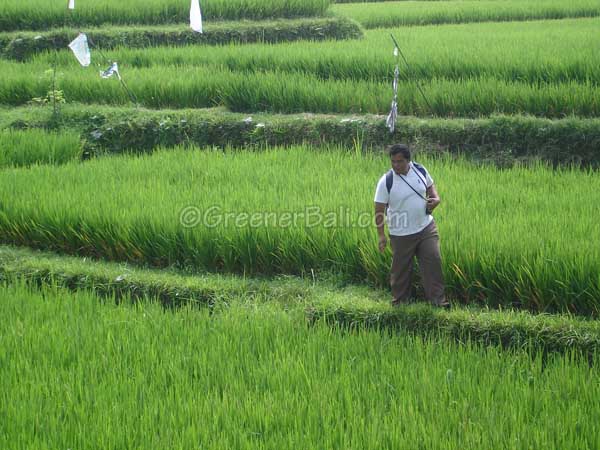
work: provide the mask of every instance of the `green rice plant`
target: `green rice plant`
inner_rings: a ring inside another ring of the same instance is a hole
[[[124,2],[117,0],[77,0],[76,8],[72,11],[67,10],[67,3],[61,0],[30,0],[26,2],[18,0],[3,0],[0,22],[0,31],[32,29],[41,30],[66,25],[71,27],[96,26],[107,23],[119,25],[144,24],[150,25],[189,22],[189,2],[182,2],[178,0],[131,0]],[[220,20],[260,19],[285,18],[322,15],[329,5],[329,0],[202,0],[202,16],[206,22]]]
[[[529,0],[525,2],[518,0],[465,0],[461,1],[389,1],[377,3],[369,3],[359,2],[355,4],[332,5],[330,11],[334,14],[354,19],[367,28],[376,28],[417,25],[498,21],[516,21],[546,19],[554,19],[588,17],[595,17],[600,15],[600,5],[595,0],[575,0],[567,3],[559,0]]]
[[[362,327],[351,333],[322,323],[311,326],[304,321],[301,311],[284,312],[279,308],[243,306],[244,298],[220,314],[188,307],[172,313],[151,302],[115,305],[85,292],[73,294],[49,287],[39,292],[17,285],[0,288],[0,327],[3,336],[0,350],[1,404],[1,448],[135,448],[275,449],[304,447],[318,449],[411,449],[416,445],[433,449],[559,448],[564,449],[594,448],[600,439],[597,426],[598,396],[597,368],[570,354],[543,359],[526,352],[506,353],[497,347],[483,349],[468,342],[459,346],[435,336],[421,338],[370,331]],[[442,417],[432,420],[435,411]]]
[[[234,111],[293,113],[298,112],[337,113],[363,113],[386,114],[389,109],[391,89],[388,84],[372,81],[330,80],[324,81],[312,75],[271,72],[246,74],[225,69],[164,67],[153,69],[122,69],[122,74],[140,104],[152,108],[191,108],[225,106]],[[562,117],[566,115],[595,116],[600,115],[600,91],[591,83],[564,83],[536,85],[519,82],[508,82],[491,78],[480,78],[460,81],[436,79],[421,84],[427,93],[428,102],[420,95],[412,81],[402,81],[399,86],[399,114],[470,117],[486,116],[494,113],[525,114],[548,117]],[[94,69],[60,72],[60,86],[69,101],[118,105],[128,104],[131,100],[116,79],[108,80],[100,78]],[[30,65],[26,74],[23,69],[29,65],[0,64],[5,76],[0,81],[0,103],[17,106],[25,104],[33,98],[43,96],[48,89],[48,80],[35,74],[44,71],[41,65]]]
[[[551,83],[574,82],[600,84],[599,66],[600,60],[596,47],[595,33],[600,26],[600,18],[587,19],[531,22],[473,24],[373,30],[367,31],[363,40],[355,41],[282,43],[274,45],[234,45],[211,48],[204,47],[139,49],[123,48],[117,51],[103,52],[103,58],[95,54],[93,61],[106,65],[106,58],[119,61],[125,67],[148,68],[161,68],[165,66],[227,68],[233,71],[253,72],[276,71],[310,74],[322,79],[383,81],[391,83],[395,61],[390,33],[395,36],[411,66],[411,71],[401,64],[401,79],[429,80],[439,78],[457,80],[482,77],[499,79],[509,82],[527,82],[535,85]],[[64,69],[81,70],[70,51],[66,50],[58,55],[58,65]],[[56,54],[37,55],[34,61],[47,66],[54,64]]]
[[[53,132],[47,132],[43,130],[29,129],[31,130],[6,130],[0,131],[0,169],[12,166],[29,166],[35,164],[62,164],[80,158],[82,151],[82,147],[78,133],[68,131],[59,133]]]
[[[175,266],[205,270],[253,274],[289,274],[336,273],[351,280],[386,286],[391,254],[378,253],[375,227],[372,222],[373,198],[376,182],[390,165],[386,156],[351,154],[337,150],[315,152],[305,148],[256,152],[169,150],[135,158],[108,158],[83,165],[72,163],[56,168],[7,169],[0,174],[0,234],[4,242],[159,267]],[[553,170],[544,166],[506,170],[489,167],[476,167],[465,162],[417,158],[429,167],[444,202],[435,215],[440,229],[444,270],[450,296],[466,303],[480,302],[493,306],[519,306],[540,311],[558,310],[597,314],[600,289],[600,243],[594,229],[595,206],[599,201],[597,172],[568,169]],[[43,205],[35,200],[44,195]]]

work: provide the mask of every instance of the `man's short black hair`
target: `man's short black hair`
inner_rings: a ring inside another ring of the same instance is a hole
[[[411,160],[411,152],[408,146],[409,145],[399,143],[398,144],[394,144],[388,147],[388,152],[390,157],[391,157],[397,154],[401,154],[403,157],[409,161]]]

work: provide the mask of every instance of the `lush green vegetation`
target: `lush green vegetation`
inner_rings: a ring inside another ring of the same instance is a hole
[[[315,18],[262,21],[226,22],[208,23],[202,33],[192,33],[186,25],[133,26],[115,26],[87,29],[85,31],[95,54],[97,49],[108,49],[117,47],[136,48],[146,48],[156,46],[220,45],[232,43],[272,43],[301,40],[320,41],[330,39],[354,39],[362,36],[362,30],[355,22],[341,17],[330,17],[326,18]],[[73,28],[60,28],[46,32],[30,31],[10,32],[0,33],[0,57],[19,60],[26,60],[35,54],[46,50],[65,49],[75,36]]]
[[[343,152],[339,149],[317,152],[300,148],[259,152],[238,152],[171,150],[137,158],[109,158],[84,164],[69,164],[56,168],[11,169],[0,174],[1,232],[6,242],[162,267],[173,266],[253,274],[336,272],[349,279],[385,285],[390,255],[378,253],[372,217],[374,185],[390,164],[386,157]],[[580,172],[574,169],[551,170],[542,166],[504,170],[448,160],[431,161],[419,159],[430,167],[444,203],[435,214],[442,234],[442,252],[450,294],[466,302],[481,301],[493,305],[520,305],[537,310],[567,310],[585,313],[598,313],[600,244],[593,233],[598,177],[595,171]],[[35,200],[44,195],[43,205]]]
[[[301,278],[286,275],[261,279],[219,274],[186,274],[179,271],[146,269],[127,264],[98,261],[9,246],[0,246],[0,278],[11,282],[19,279],[34,287],[48,285],[65,287],[71,290],[87,289],[104,298],[140,300],[155,298],[167,307],[188,305],[203,306],[218,310],[243,298],[245,303],[279,305],[286,309],[305,308],[307,319],[313,323],[321,319],[332,325],[353,328],[364,326],[373,329],[389,329],[395,332],[412,332],[423,337],[432,333],[461,342],[467,340],[493,346],[500,344],[505,348],[523,349],[544,354],[576,352],[592,362],[600,349],[600,322],[564,315],[542,315],[525,312],[481,310],[475,307],[443,310],[422,303],[396,308],[389,305],[389,292],[358,285],[346,285],[334,277],[324,278],[322,273]]]
[[[125,2],[117,0],[76,0],[76,7],[72,12],[67,9],[67,2],[55,0],[29,0],[25,2],[18,0],[3,0],[0,21],[0,31],[6,31],[22,29],[46,29],[59,26],[79,27],[84,26],[95,26],[108,23],[117,25],[136,24],[157,24],[189,22],[189,2],[182,2],[178,0],[129,0]],[[202,0],[202,13],[206,21],[222,20],[263,19],[322,15],[329,5],[329,0]]]
[[[597,33],[600,9],[592,0],[399,2],[331,6],[331,0],[201,0],[206,33],[196,35],[187,28],[189,0],[75,0],[76,11],[66,10],[67,0],[0,0],[0,242],[23,247],[0,246],[0,448],[228,448],[461,449],[599,448],[597,359],[600,341],[600,241],[595,220],[600,199],[600,89]],[[440,231],[447,294],[455,306],[447,311],[424,303],[392,308],[388,285],[390,251],[379,253],[373,218],[374,185],[389,166],[389,158],[378,151],[387,143],[409,142],[433,175],[443,202],[434,214]],[[396,37],[412,68],[401,65],[396,132],[386,130],[395,61],[390,33]],[[79,30],[85,31],[100,48],[92,48],[92,67],[82,69],[66,46]],[[115,60],[134,97],[133,103],[118,80],[98,77]],[[465,152],[496,165],[478,165],[445,152]],[[446,24],[453,22],[530,20],[537,22]],[[372,29],[361,35],[357,21]],[[429,102],[417,91],[418,80]]]
[[[117,300],[125,298],[136,301],[151,298],[158,299],[166,307],[186,306],[220,308],[241,298],[254,304],[277,304],[286,308],[306,304],[317,298],[329,298],[339,296],[349,299],[357,297],[375,300],[388,300],[387,292],[356,285],[343,286],[339,281],[333,278],[326,279],[319,277],[318,281],[285,275],[274,277],[252,278],[229,274],[199,273],[192,267],[187,271],[168,269],[151,269],[120,262],[113,262],[63,255],[20,247],[0,245],[0,279],[11,283],[18,279],[32,286],[52,285],[64,287],[73,291],[85,289],[90,290],[100,297],[110,297]],[[571,317],[569,323],[576,329],[581,329],[581,323]]]
[[[463,155],[475,161],[490,162],[505,168],[531,160],[547,161],[558,166],[575,165],[600,167],[600,120],[575,118],[553,120],[522,116],[494,116],[489,118],[469,119],[399,117],[395,131],[392,135],[386,128],[382,116],[289,115],[249,114],[232,113],[218,108],[203,110],[150,110],[141,108],[67,104],[59,107],[59,114],[55,115],[51,106],[39,107],[0,108],[0,129],[33,128],[64,130],[82,135],[83,158],[127,151],[150,152],[161,146],[189,145],[246,148],[305,144],[317,146],[332,145],[378,152],[386,145],[399,141],[412,143],[414,149],[430,153],[446,152]]]
[[[121,72],[137,101],[144,106],[154,108],[196,108],[222,105],[233,111],[294,113],[299,112],[338,113],[366,113],[385,114],[389,109],[391,90],[388,84],[379,82],[343,80],[324,81],[312,75],[292,74],[283,72],[245,73],[223,69],[183,67],[164,67],[145,69],[133,69]],[[398,111],[402,114],[475,117],[497,113],[516,114],[526,113],[547,117],[562,117],[566,115],[595,116],[600,115],[600,91],[591,83],[562,83],[537,86],[521,82],[509,82],[488,77],[461,81],[437,79],[421,83],[427,94],[427,102],[418,92],[411,81],[400,82]],[[103,80],[94,69],[59,73],[58,85],[67,101],[121,105],[129,103],[131,99],[117,80]],[[43,97],[52,85],[52,70],[44,71],[42,66],[12,65],[5,63],[0,65],[4,75],[0,83],[0,102],[9,105],[22,105],[35,98]]]
[[[169,66],[197,68],[204,67],[228,69],[237,73],[275,71],[314,75],[320,79],[379,81],[391,83],[395,61],[390,33],[394,34],[412,69],[410,75],[405,66],[401,65],[401,78],[426,80],[439,79],[462,81],[489,79],[527,83],[540,90],[548,83],[588,83],[596,87],[600,82],[600,75],[596,69],[600,63],[600,56],[595,50],[595,32],[600,26],[600,19],[572,20],[444,26],[442,34],[437,26],[372,30],[365,33],[365,38],[359,41],[305,42],[283,43],[275,45],[235,45],[216,47],[122,49],[97,55],[94,61],[103,65],[107,64],[105,58],[118,61],[123,70],[130,68],[153,68],[158,74]],[[70,52],[65,50],[57,56],[53,53],[38,56],[33,60],[41,66],[50,67],[57,59],[59,67],[69,71],[84,72]],[[26,66],[32,71],[41,70],[34,64]],[[12,64],[2,70],[7,71]]]
[[[540,19],[558,19],[572,17],[594,17],[600,15],[600,6],[596,0],[572,0],[568,2],[557,0],[529,0],[525,1],[517,0],[463,0],[459,1],[390,1],[378,3],[370,3],[358,2],[354,4],[333,5],[330,9],[334,14],[352,18],[356,20],[367,28],[433,24],[497,21],[516,21]]]
[[[82,148],[79,134],[71,132],[49,133],[42,130],[6,130],[0,131],[0,168],[11,166],[28,166],[34,164],[61,164],[80,157],[82,153]]]
[[[400,114],[472,117],[496,113],[517,114],[527,113],[547,117],[562,117],[566,115],[598,116],[600,111],[597,65],[599,61],[591,37],[600,23],[598,18],[525,24],[465,25],[447,26],[443,37],[435,27],[393,30],[411,62],[412,75],[403,68],[399,96]],[[122,50],[107,53],[106,58],[119,61],[122,73],[140,103],[151,108],[201,107],[223,105],[235,111],[354,113],[388,113],[390,98],[390,79],[394,64],[388,30],[368,32],[366,38],[360,42],[303,43],[233,46],[213,48]],[[0,102],[12,105],[24,104],[33,97],[40,97],[48,90],[52,80],[42,75],[58,60],[59,72],[58,83],[68,101],[119,104],[129,103],[129,98],[117,83],[100,79],[96,71],[109,63],[96,60],[97,68],[81,69],[68,51],[37,57],[29,64],[0,63],[4,76],[0,84]],[[431,107],[421,97],[413,81],[415,77],[420,80]],[[476,41],[472,40],[473,33],[482,34]],[[545,44],[550,41],[557,43],[551,46]]]
[[[460,346],[433,337],[422,339],[363,330],[349,333],[321,324],[307,325],[299,311],[284,312],[277,308],[256,308],[245,303],[243,296],[223,313],[187,308],[172,312],[147,302],[132,306],[103,302],[88,293],[69,294],[61,290],[45,289],[39,294],[18,285],[0,288],[0,327],[2,334],[0,374],[4,401],[0,403],[0,445],[4,448],[167,448],[287,448],[302,445],[312,448],[414,448],[415,443],[433,449],[496,449],[510,443],[517,448],[594,448],[600,442],[595,418],[600,385],[586,362],[571,356],[533,357],[525,353],[508,354],[494,347],[483,350],[466,343]],[[441,412],[439,420],[432,420],[433,411]]]
[[[404,305],[400,307],[392,307],[387,303],[373,301],[365,296],[355,296],[339,295],[317,297],[307,308],[307,318],[312,321],[323,320],[333,326],[354,329],[364,327],[376,330],[391,330],[398,333],[412,333],[419,335],[430,332],[461,342],[469,341],[481,343],[485,345],[500,345],[507,349],[519,349],[543,354],[573,352],[593,363],[599,353],[600,347],[600,323],[596,320],[576,319],[570,316],[558,315],[532,315],[523,311],[517,312],[509,310],[498,311],[480,310],[476,308],[457,308],[450,311],[443,311],[425,304]]]

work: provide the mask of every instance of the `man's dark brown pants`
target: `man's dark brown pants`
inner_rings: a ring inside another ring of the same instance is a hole
[[[390,236],[390,240],[393,254],[390,278],[393,299],[392,304],[396,305],[407,302],[411,297],[411,281],[413,269],[413,260],[416,255],[418,262],[426,299],[433,304],[442,305],[446,303],[444,291],[445,287],[441,263],[441,257],[439,243],[439,234],[434,220],[428,226],[418,233],[405,236]]]

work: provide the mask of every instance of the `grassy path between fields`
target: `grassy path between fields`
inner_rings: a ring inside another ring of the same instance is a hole
[[[570,118],[554,120],[523,116],[497,116],[476,119],[458,118],[423,119],[409,116],[399,117],[393,135],[385,126],[385,116],[296,114],[292,115],[246,114],[233,113],[221,108],[186,110],[150,110],[139,108],[68,104],[62,106],[58,116],[53,116],[51,107],[0,108],[0,149],[5,149],[0,158],[0,166],[45,163],[61,164],[71,159],[126,152],[149,153],[159,147],[190,145],[244,148],[261,148],[270,146],[310,144],[314,146],[337,145],[358,150],[378,151],[393,142],[408,142],[417,150],[461,154],[479,161],[492,162],[508,167],[523,161],[543,160],[558,165],[578,164],[600,166],[600,119]]]
[[[600,322],[564,315],[533,314],[516,311],[492,311],[475,307],[440,310],[423,303],[397,308],[389,306],[387,293],[360,286],[341,286],[330,280],[307,280],[294,277],[281,277],[274,279],[253,279],[227,275],[208,274],[191,276],[167,270],[150,270],[119,263],[108,263],[8,246],[0,246],[0,280],[11,282],[20,279],[37,286],[55,285],[74,290],[92,290],[96,295],[137,300],[158,299],[165,307],[179,307],[192,304],[215,310],[226,309],[241,298],[253,304],[275,304],[287,311],[303,310],[305,318],[310,322],[323,321],[337,327],[350,328],[365,327],[426,336],[434,333],[449,337],[459,342],[470,341],[487,345],[500,345],[506,348],[527,349],[533,353],[566,352],[572,351],[583,354],[591,361],[600,347]]]

